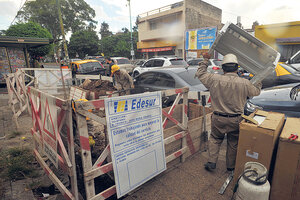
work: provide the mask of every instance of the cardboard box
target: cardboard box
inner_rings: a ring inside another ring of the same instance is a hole
[[[300,118],[287,118],[286,122],[280,137],[278,149],[273,177],[271,187],[271,200],[300,200],[300,137]],[[288,139],[290,135],[297,133],[298,135],[298,139],[294,141],[291,141]]]
[[[260,124],[256,125],[245,120],[240,123],[240,128],[238,148],[235,168],[234,177],[234,184],[237,180],[240,175],[244,170],[244,166],[246,162],[258,162],[262,164],[266,167],[269,173],[274,148],[277,142],[284,123],[284,114],[272,112],[267,112],[259,110],[251,114],[250,117],[257,120]]]

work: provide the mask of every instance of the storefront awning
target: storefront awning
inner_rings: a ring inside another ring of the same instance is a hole
[[[164,47],[160,48],[156,48],[142,49],[139,51],[144,52],[158,52],[165,51],[169,51],[173,49],[173,47]]]

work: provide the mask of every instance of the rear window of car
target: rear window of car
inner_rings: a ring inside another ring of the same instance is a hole
[[[117,64],[130,64],[129,60],[127,59],[117,59]]]
[[[174,65],[182,65],[187,66],[188,65],[186,61],[182,59],[170,59],[171,64]]]
[[[177,73],[177,75],[190,85],[193,86],[197,85],[202,84],[198,78],[194,78],[195,74],[197,70],[198,69],[191,69],[187,70],[183,72]]]
[[[101,68],[101,66],[99,62],[87,62],[89,63],[84,63],[80,64],[81,69],[90,69],[97,68]]]

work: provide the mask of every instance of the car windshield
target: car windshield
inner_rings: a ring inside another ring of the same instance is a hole
[[[289,72],[293,74],[296,73],[300,73],[300,71],[293,67],[293,66],[285,64],[279,64]]]
[[[117,64],[130,64],[129,60],[124,58],[125,59],[117,59]]]
[[[189,69],[183,72],[181,72],[177,73],[177,75],[190,85],[193,86],[197,85],[202,84],[198,78],[194,78],[195,74],[197,70],[197,68],[191,69],[190,67]]]
[[[171,64],[174,65],[182,65],[187,66],[188,65],[185,60],[181,59],[170,59]]]
[[[101,66],[99,62],[87,62],[89,63],[84,63],[80,64],[80,67],[83,68],[101,68]]]

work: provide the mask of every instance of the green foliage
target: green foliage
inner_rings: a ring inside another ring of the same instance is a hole
[[[131,57],[130,53],[131,47],[131,35],[127,28],[123,28],[124,32],[120,33],[118,33],[109,37],[102,38],[100,41],[100,51],[104,53],[104,55],[111,56],[111,57],[116,56],[122,56],[130,58]],[[136,58],[140,58],[142,56],[141,53],[137,52],[138,32],[133,32],[133,47],[135,52],[135,56]]]
[[[0,168],[1,174],[0,174],[2,178],[12,180],[16,180],[25,178],[30,177],[34,177],[37,175],[35,170],[32,166],[32,162],[34,161],[34,157],[32,151],[29,149],[16,148],[12,148],[6,151],[2,151],[0,155]]]
[[[112,35],[112,33],[113,32],[109,31],[109,27],[108,23],[106,23],[105,21],[101,23],[100,31],[99,34],[100,34],[102,39],[104,38]]]
[[[96,32],[92,30],[88,29],[87,30],[79,31],[76,32],[71,35],[69,46],[69,52],[70,58],[74,58],[76,56],[76,52],[77,52],[80,58],[84,58],[86,54],[91,55],[97,55],[99,48],[99,38]]]
[[[61,34],[60,24],[59,22],[57,4],[56,5],[57,0],[38,0],[34,1],[27,1],[24,7],[18,14],[18,19],[24,21],[33,21],[38,23],[49,30],[53,36],[55,42],[60,38]],[[95,17],[95,13],[94,9],[89,6],[84,0],[60,0],[61,10],[63,21],[64,28],[65,32],[72,31],[73,33],[79,30],[81,30],[87,27],[92,27],[97,22],[92,19]]]
[[[46,38],[51,39],[52,37],[51,33],[46,29],[41,27],[39,24],[33,22],[29,22],[27,23],[18,23],[9,27],[5,32],[6,36],[28,37],[42,38]],[[51,44],[37,48],[30,48],[29,51],[31,57],[36,58],[34,57],[44,56],[50,52],[52,48]]]

